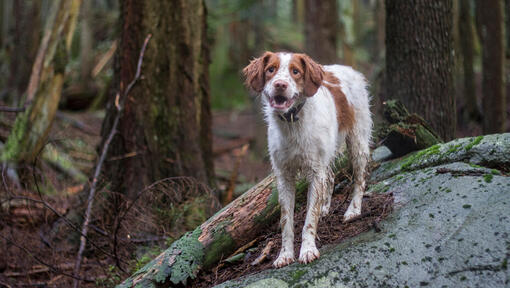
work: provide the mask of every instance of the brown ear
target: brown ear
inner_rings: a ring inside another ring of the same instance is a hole
[[[270,52],[266,52],[260,57],[250,61],[250,64],[245,67],[242,72],[245,78],[245,85],[249,88],[256,92],[261,92],[263,89],[265,84],[264,69],[267,62],[272,53]]]
[[[308,97],[314,96],[318,89],[322,84],[323,79],[324,75],[324,72],[321,65],[312,60],[308,55],[302,54],[301,61],[305,71],[304,74],[304,94]]]

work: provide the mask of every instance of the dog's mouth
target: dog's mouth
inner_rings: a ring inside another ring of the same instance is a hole
[[[287,109],[293,105],[294,103],[294,98],[290,98],[290,99],[282,95],[277,95],[273,97],[271,97],[269,98],[269,102],[271,107],[276,109],[281,110]]]

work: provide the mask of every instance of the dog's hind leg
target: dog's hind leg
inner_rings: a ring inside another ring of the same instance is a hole
[[[295,196],[295,182],[294,178],[286,175],[281,175],[281,173],[276,172],[276,177],[279,201],[281,208],[281,215],[280,222],[282,233],[282,246],[278,258],[274,261],[273,266],[279,268],[290,264],[295,261],[294,254],[294,218]]]
[[[354,186],[353,197],[347,210],[344,215],[344,222],[351,220],[361,214],[362,200],[365,189],[365,175],[370,153],[369,147],[370,135],[370,130],[366,131],[354,129],[354,132],[349,134],[347,138],[347,144],[349,156],[353,167],[354,177]]]

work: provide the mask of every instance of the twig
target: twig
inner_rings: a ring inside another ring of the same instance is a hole
[[[254,266],[258,265],[264,261],[270,253],[274,245],[274,244],[273,240],[270,240],[266,245],[261,252],[261,254],[250,264],[253,266]]]
[[[8,112],[15,113],[24,112],[26,109],[26,107],[16,107],[0,106],[0,112]]]
[[[116,105],[118,110],[110,132],[106,141],[103,146],[102,152],[96,167],[89,192],[88,199],[88,203],[85,215],[85,219],[82,228],[82,235],[80,238],[80,245],[77,256],[74,271],[74,276],[78,277],[81,265],[83,253],[86,245],[86,236],[88,232],[88,228],[95,194],[98,180],[102,165],[106,157],[109,146],[113,138],[117,131],[116,130],[120,119],[123,106],[128,94],[140,78],[142,62],[147,45],[152,35],[150,33],[145,39],[144,43],[140,52],[136,73],[134,79],[129,84],[123,94],[123,96],[120,100],[120,105]],[[75,278],[73,282],[73,287],[76,288],[79,286],[79,280]]]

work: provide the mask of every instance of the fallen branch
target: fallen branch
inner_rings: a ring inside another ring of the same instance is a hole
[[[109,146],[113,138],[117,131],[116,131],[121,115],[122,110],[124,106],[124,102],[131,90],[140,78],[142,62],[147,45],[152,35],[150,33],[145,39],[144,43],[140,52],[136,73],[134,79],[129,84],[123,94],[122,99],[119,99],[119,94],[117,94],[116,105],[118,110],[113,125],[106,141],[105,142],[94,173],[88,197],[88,203],[82,228],[82,235],[80,238],[80,245],[77,256],[73,275],[75,276],[75,280],[73,282],[73,287],[77,288],[79,285],[79,281],[78,277],[81,265],[83,254],[86,244],[86,237],[88,230],[93,203],[99,176],[102,166],[107,154]]]
[[[264,261],[268,256],[271,252],[274,245],[274,241],[270,240],[266,245],[261,252],[261,254],[250,264],[253,266],[258,265]]]
[[[14,107],[0,106],[0,112],[6,112],[15,113],[24,112],[26,109],[26,107]]]

